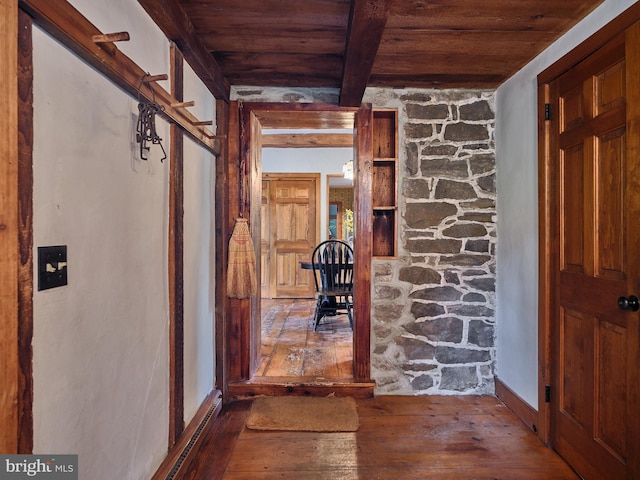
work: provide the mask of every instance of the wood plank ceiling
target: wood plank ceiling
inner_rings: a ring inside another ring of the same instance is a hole
[[[219,98],[228,95],[229,85],[291,87],[331,87],[340,89],[340,105],[358,106],[367,86],[439,88],[496,88],[604,0],[213,0],[138,0],[169,38],[177,43],[194,69],[210,81],[208,85]]]

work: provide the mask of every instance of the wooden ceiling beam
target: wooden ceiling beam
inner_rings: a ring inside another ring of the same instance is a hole
[[[375,59],[379,44],[384,31],[392,0],[353,0],[348,29],[341,89],[340,106],[360,106]]]
[[[375,87],[410,88],[440,88],[494,89],[507,79],[507,75],[479,74],[433,74],[425,73],[420,74],[401,76],[393,74],[389,75],[372,74],[369,81],[369,85]]]
[[[340,106],[359,106],[366,86],[378,86],[382,79],[390,82],[387,87],[403,85],[406,75],[411,76],[411,85],[420,87],[419,77],[423,74],[441,76],[425,78],[424,87],[456,88],[467,83],[473,75],[483,77],[486,83],[492,74],[499,82],[512,75],[604,0],[530,0],[518,2],[511,0],[323,0],[280,0],[276,1],[252,0],[138,0],[188,57],[189,52],[185,45],[200,44],[192,51],[208,65],[213,58],[229,84],[243,86],[304,88],[316,87],[341,89]],[[456,73],[471,76],[462,82],[455,77]],[[452,83],[436,83],[441,80],[452,79]]]
[[[184,10],[177,0],[138,0],[138,2],[145,10],[168,38],[176,44],[182,53],[186,61],[214,96],[218,100],[230,101],[230,86],[228,81],[214,58],[195,34],[195,29]]]
[[[320,148],[353,148],[353,134],[327,134],[315,133],[313,134],[264,134],[262,137],[262,148]]]

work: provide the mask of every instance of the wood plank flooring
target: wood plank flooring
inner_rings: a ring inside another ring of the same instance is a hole
[[[356,400],[360,421],[359,431],[352,433],[274,432],[249,430],[244,426],[252,400],[237,401],[227,405],[213,427],[204,431],[194,450],[176,476],[175,480],[196,479],[255,480],[280,479],[342,480],[369,479],[393,480],[432,479],[481,480],[488,479],[521,480],[574,480],[579,478],[555,452],[544,447],[537,437],[509,410],[495,397],[463,396],[453,397],[431,396],[417,397],[382,396]]]
[[[252,381],[260,381],[259,377],[303,377],[308,381],[330,379],[345,381],[353,379],[353,334],[346,314],[323,319],[315,332],[312,323],[315,305],[315,300],[303,299],[262,299],[262,341],[261,348],[262,362]]]

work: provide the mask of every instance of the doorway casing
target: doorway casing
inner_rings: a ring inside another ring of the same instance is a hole
[[[353,352],[354,384],[365,386],[372,394],[373,386],[370,377],[370,300],[372,237],[372,185],[373,173],[372,122],[373,118],[371,104],[366,104],[356,109],[321,103],[289,103],[237,102],[230,103],[229,126],[228,187],[229,191],[227,236],[231,231],[233,222],[241,213],[250,220],[254,246],[260,246],[261,167],[261,129],[285,128],[293,125],[299,128],[353,128],[356,181],[354,185],[355,243],[354,311],[355,309]],[[251,299],[242,300],[226,298],[228,315],[225,321],[225,340],[227,344],[219,361],[224,362],[226,375],[224,391],[234,395],[247,393],[246,387],[260,363],[260,300],[255,296]]]

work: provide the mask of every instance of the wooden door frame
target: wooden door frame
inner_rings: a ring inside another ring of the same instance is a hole
[[[312,112],[319,115],[346,114],[354,116],[354,146],[357,151],[355,167],[357,181],[354,185],[354,209],[356,213],[355,265],[356,269],[354,284],[355,297],[354,348],[354,383],[370,383],[370,317],[372,238],[372,221],[371,206],[373,167],[372,126],[373,115],[370,104],[358,107],[341,107],[332,104],[314,103],[231,102],[229,133],[229,163],[230,167],[229,186],[232,199],[229,203],[229,219],[235,218],[239,211],[239,205],[244,206],[244,216],[250,218],[254,245],[260,241],[260,209],[251,207],[261,203],[260,193],[262,177],[261,166],[256,164],[257,150],[261,150],[260,116],[276,112],[295,115],[302,112]],[[229,299],[229,312],[226,354],[224,361],[228,367],[227,389],[230,383],[245,382],[251,379],[259,360],[254,352],[259,351],[259,334],[260,310],[255,298],[245,300]]]
[[[552,97],[550,84],[566,71],[586,58],[640,19],[640,3],[636,3],[538,75],[538,199],[539,222],[538,329],[538,435],[545,444],[551,444],[551,409],[547,399],[547,386],[551,385],[551,357],[552,353],[551,320],[555,307],[554,284],[558,281],[557,268],[559,264],[559,226],[552,224],[552,219],[558,218],[556,197],[558,179],[552,175],[551,153],[555,147],[551,144],[549,126],[545,116],[546,105]]]
[[[0,104],[3,114],[0,118],[0,196],[3,200],[0,205],[0,388],[3,393],[0,397],[0,453],[31,453],[33,446],[33,421],[32,412],[33,392],[32,375],[33,295],[33,259],[32,254],[33,232],[32,216],[33,176],[32,161],[33,139],[33,110],[32,19],[18,8],[18,1],[0,2],[0,67],[3,72],[3,80],[0,84]]]
[[[287,181],[294,181],[298,180],[307,181],[312,181],[316,187],[314,189],[316,198],[315,217],[315,227],[316,237],[312,243],[314,244],[318,243],[318,239],[320,232],[320,211],[321,189],[320,183],[321,179],[321,173],[308,173],[302,172],[292,173],[270,172],[262,172],[262,180],[276,181],[280,180]],[[270,290],[271,284],[269,286],[269,293],[275,293]],[[257,245],[261,245],[261,241],[256,244]],[[256,253],[256,258],[260,258],[259,257]],[[268,235],[271,236],[271,230]]]

